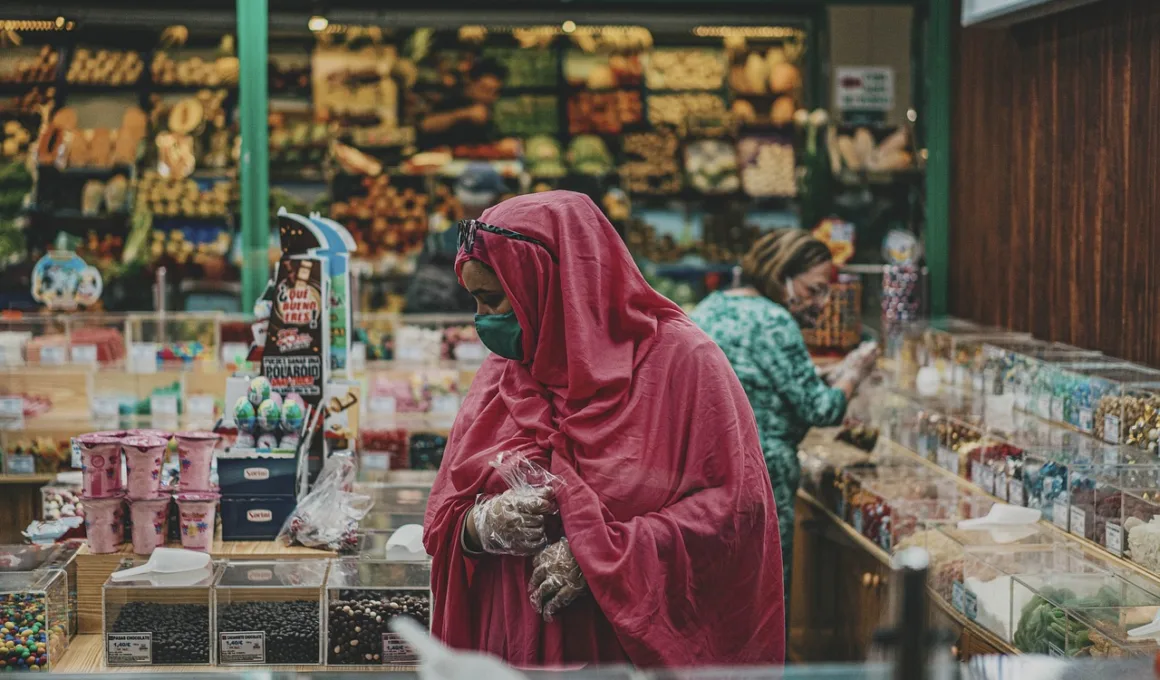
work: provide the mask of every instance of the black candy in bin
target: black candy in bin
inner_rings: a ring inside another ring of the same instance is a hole
[[[324,560],[285,560],[281,561],[229,561],[220,570],[214,587],[218,661],[219,665],[315,665],[323,663],[322,646],[323,602],[328,562]]]
[[[393,619],[405,616],[413,619],[426,629],[430,629],[431,587],[431,562],[402,562],[345,558],[333,561],[327,583],[327,617],[326,660],[328,665],[357,666],[409,666],[419,663],[415,653],[389,626]]]

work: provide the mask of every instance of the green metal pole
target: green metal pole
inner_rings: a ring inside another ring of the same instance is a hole
[[[925,126],[928,155],[926,167],[926,225],[925,246],[926,260],[929,273],[929,307],[932,315],[946,314],[948,309],[949,252],[951,164],[952,66],[952,31],[956,18],[953,12],[953,3],[946,0],[929,0],[926,31],[925,108]]]
[[[267,99],[268,7],[267,0],[237,0],[237,41],[240,65],[240,103],[239,110],[241,139],[240,176],[241,210],[243,310],[249,310],[261,295],[270,276],[267,251],[269,243],[269,173],[268,158]]]

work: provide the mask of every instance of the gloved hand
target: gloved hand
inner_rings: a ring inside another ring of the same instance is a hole
[[[543,615],[545,621],[551,621],[554,615],[581,595],[587,588],[586,580],[573,554],[566,537],[547,547],[535,557],[533,564],[534,569],[529,585],[532,603],[535,610]]]
[[[552,489],[548,486],[531,489],[512,489],[496,496],[479,501],[471,510],[481,547],[485,552],[493,554],[526,556],[534,554],[548,545],[545,529],[545,517],[557,511]]]

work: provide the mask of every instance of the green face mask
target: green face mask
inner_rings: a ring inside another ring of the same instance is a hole
[[[522,360],[522,330],[513,311],[505,314],[475,315],[474,321],[478,336],[483,345],[496,354],[504,358],[517,361]]]

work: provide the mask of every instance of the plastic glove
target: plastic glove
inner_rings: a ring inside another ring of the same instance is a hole
[[[549,546],[539,553],[534,560],[534,569],[529,586],[533,607],[543,615],[545,621],[551,621],[555,614],[573,601],[587,589],[586,581],[565,537],[558,542]]]
[[[541,488],[513,489],[493,497],[479,501],[471,510],[482,550],[492,554],[527,556],[534,554],[548,545],[545,529],[545,517],[557,511],[550,486]]]

